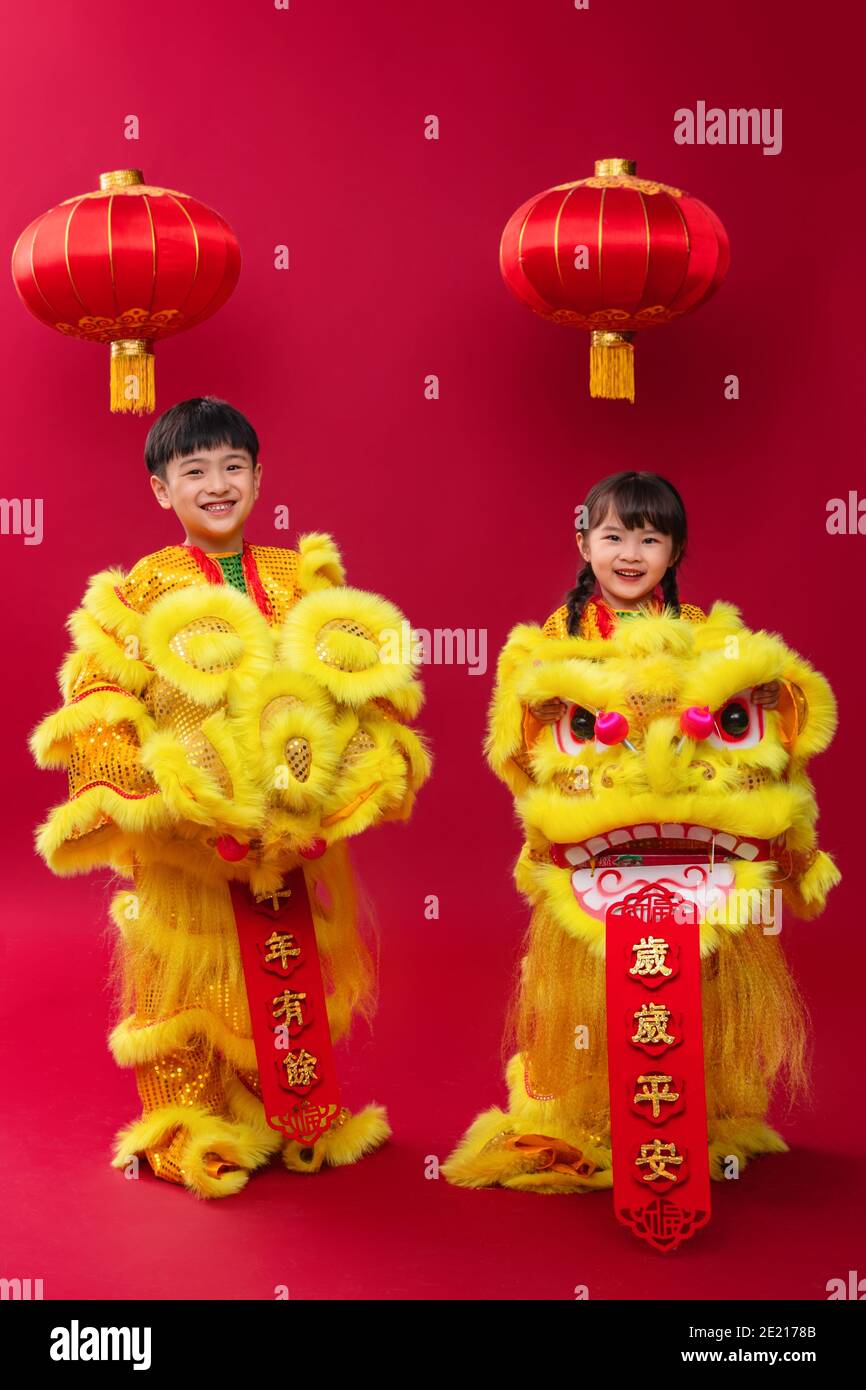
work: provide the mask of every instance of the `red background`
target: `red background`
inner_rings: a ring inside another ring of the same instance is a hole
[[[80,600],[88,574],[182,538],[151,498],[141,453],[149,421],[108,414],[108,350],[63,340],[24,312],[8,275],[0,284],[5,496],[45,498],[43,545],[2,535],[6,715],[3,940],[5,1094],[3,1276],[44,1278],[46,1297],[268,1298],[284,1282],[294,1297],[569,1299],[585,1283],[592,1298],[824,1298],[827,1279],[866,1269],[862,1240],[862,947],[857,858],[861,814],[863,537],[826,535],[826,500],[863,486],[858,320],[862,319],[862,87],[834,5],[806,12],[776,0],[702,9],[621,0],[575,11],[568,0],[361,6],[293,0],[290,7],[151,3],[142,19],[101,0],[82,8],[52,1],[5,17],[2,111],[3,244],[53,203],[97,186],[100,171],[132,166],[219,209],[239,235],[244,261],[238,290],[216,319],[157,350],[157,408],[203,392],[224,396],[249,415],[260,435],[266,484],[248,538],[273,544],[269,507],[288,502],[294,530],[328,529],[345,551],[350,582],[390,595],[418,626],[488,629],[489,671],[429,667],[423,725],[433,738],[437,766],[411,824],[366,835],[355,856],[379,905],[382,939],[381,1006],[373,1037],[360,1028],[344,1067],[348,1103],[387,1102],[395,1139],[359,1166],[304,1179],[276,1167],[253,1177],[241,1197],[206,1204],[145,1174],[133,1185],[107,1166],[112,1134],[139,1111],[131,1074],[116,1069],[105,1047],[108,873],[59,881],[32,854],[32,827],[62,794],[63,778],[31,767],[25,734],[58,701],[53,677],[65,649],[64,617]],[[817,1043],[815,1107],[781,1123],[792,1154],[756,1160],[735,1184],[713,1184],[713,1223],[674,1257],[654,1256],[614,1223],[609,1193],[570,1198],[459,1189],[423,1178],[425,1155],[445,1156],[478,1110],[505,1099],[499,1065],[500,1022],[527,914],[509,879],[519,842],[508,795],[485,768],[480,749],[495,657],[512,623],[545,618],[574,579],[573,511],[595,479],[626,466],[662,471],[683,491],[692,533],[680,594],[706,607],[719,596],[741,605],[747,623],[777,630],[829,677],[840,699],[841,733],[814,767],[823,842],[847,875],[820,922],[786,924],[784,942],[812,1005]],[[697,314],[638,339],[636,406],[589,400],[587,336],[543,323],[511,299],[498,277],[497,238],[511,211],[539,189],[588,174],[600,156],[636,157],[640,174],[684,187],[716,209],[731,235],[733,265],[722,291]],[[675,146],[673,112],[697,103],[783,108],[783,148]],[[292,269],[273,270],[273,246],[288,243]],[[723,400],[723,378],[738,373],[741,400]],[[440,375],[441,400],[424,400],[425,374]],[[122,138],[127,114],[141,117],[140,142]],[[440,921],[423,919],[428,893],[441,896]],[[426,115],[440,116],[439,142],[422,138]]]

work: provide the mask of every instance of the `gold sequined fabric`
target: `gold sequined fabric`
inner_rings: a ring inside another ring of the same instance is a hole
[[[215,1115],[225,1114],[227,1110],[225,1087],[226,1075],[233,1074],[259,1100],[261,1095],[257,1073],[244,1071],[234,1072],[218,1053],[210,1052],[201,1039],[193,1039],[188,1046],[166,1053],[161,1058],[135,1068],[136,1084],[142,1104],[142,1117],[150,1116],[167,1107],[188,1106],[206,1110]],[[168,1132],[160,1144],[145,1148],[144,1153],[153,1172],[159,1178],[180,1185],[186,1182],[184,1152],[190,1136],[182,1124]],[[205,1162],[206,1169],[214,1176],[233,1165],[214,1151]]]
[[[629,691],[626,696],[630,723],[643,729],[650,721],[658,717],[678,715],[680,708],[679,696],[673,692],[666,694],[644,691]]]
[[[298,579],[300,559],[299,553],[288,548],[255,545],[251,547],[255,559],[262,585],[271,605],[274,624],[282,624],[293,605],[303,595]]]
[[[199,727],[213,711],[194,701],[173,685],[159,676],[155,676],[149,684],[144,696],[144,703],[159,728],[171,731],[177,738],[191,764],[211,776],[223,795],[231,798],[232,792],[231,778],[216,750]]]
[[[139,560],[118,588],[124,603],[143,615],[157,599],[172,591],[209,582],[189,549],[181,544],[164,548]],[[303,595],[298,580],[300,555],[291,548],[251,545],[250,549],[264,590],[271,604],[273,624],[281,625],[293,604]]]
[[[141,799],[156,794],[157,788],[151,776],[140,767],[138,759],[139,742],[135,726],[128,720],[115,723],[97,722],[75,737],[68,764],[69,798],[74,800],[91,787],[106,786],[128,799]]]
[[[293,737],[288,740],[285,746],[285,755],[287,764],[294,778],[301,783],[308,780],[312,764],[312,757],[310,745],[307,739],[300,737]]]
[[[359,728],[352,736],[346,745],[341,758],[341,766],[346,767],[356,762],[367,753],[375,749],[376,745],[375,740],[365,728]]]
[[[263,708],[260,717],[260,728],[263,732],[281,712],[302,703],[298,696],[283,694],[272,699]]]
[[[233,628],[221,618],[207,616],[194,619],[178,630],[169,641],[169,647],[179,658],[203,673],[222,673],[231,669],[231,663],[220,663],[214,660],[203,662],[196,657],[195,650],[190,647],[190,639],[198,636],[210,634],[232,634]]]
[[[226,1093],[226,1077],[236,1076],[256,1100],[261,1098],[256,1070],[232,1066],[224,1054],[226,1045],[252,1047],[252,1029],[233,915],[225,883],[199,883],[182,870],[161,865],[139,866],[134,883],[135,913],[123,923],[123,996],[131,1010],[123,1021],[124,1036],[131,1055],[147,1054],[134,1068],[144,1118],[169,1108],[188,1107],[231,1119]],[[143,1150],[153,1171],[161,1178],[183,1184],[183,1149],[190,1135],[181,1127],[171,1129],[160,1143]]]
[[[198,564],[188,548],[180,545],[172,545],[146,556],[137,562],[119,587],[122,601],[137,612],[143,614],[148,611],[152,604],[166,593],[207,582]]]
[[[556,639],[566,638],[570,635],[568,631],[568,612],[567,605],[563,605],[549,616],[543,626],[545,636]],[[580,636],[584,638],[594,638],[602,635],[596,619],[594,605],[588,603],[581,617]],[[703,622],[707,619],[704,611],[695,605],[683,603],[680,607],[680,620],[694,622]]]

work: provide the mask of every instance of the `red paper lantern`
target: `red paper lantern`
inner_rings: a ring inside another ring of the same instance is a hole
[[[240,272],[240,247],[230,227],[218,213],[184,193],[145,184],[139,170],[117,170],[100,175],[100,190],[71,198],[35,219],[19,236],[12,253],[12,275],[21,300],[35,317],[66,335],[86,341],[111,345],[111,411],[153,412],[155,405],[153,342],[197,325],[218,310],[233,291]]]
[[[635,162],[621,159],[596,160],[594,177],[553,187],[524,203],[507,222],[500,243],[500,264],[503,277],[515,296],[543,317],[591,331],[590,395],[634,401],[633,333],[667,323],[705,302],[721,284],[730,262],[729,240],[721,221],[708,206],[679,189],[635,177]]]

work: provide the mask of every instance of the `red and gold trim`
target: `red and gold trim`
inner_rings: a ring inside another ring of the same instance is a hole
[[[340,1095],[328,1020],[326,1000],[314,924],[302,869],[296,869],[285,878],[281,887],[268,894],[252,894],[249,885],[233,882],[230,887],[253,1030],[262,1100],[268,1124],[291,1139],[309,1146],[328,1130],[340,1112]]]
[[[606,918],[606,991],[611,1130],[615,1210],[618,1220],[658,1251],[672,1250],[709,1222],[711,1209],[700,980],[700,928],[695,905],[657,884],[648,885],[611,907]]]

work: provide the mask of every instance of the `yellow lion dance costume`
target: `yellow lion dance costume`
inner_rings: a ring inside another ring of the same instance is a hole
[[[371,1105],[353,1115],[345,1108],[312,1149],[287,1138],[266,1124],[228,880],[247,880],[254,892],[271,893],[287,871],[303,866],[322,964],[331,1037],[344,1037],[356,1012],[369,1012],[373,984],[371,960],[360,931],[346,841],[379,820],[406,818],[431,765],[423,739],[409,727],[424,698],[410,654],[394,657],[395,638],[406,626],[398,610],[382,598],[347,586],[339,553],[328,535],[301,536],[298,549],[250,546],[266,597],[265,610],[239,589],[208,582],[187,548],[173,545],[140,560],[128,574],[113,568],[93,576],[81,605],[67,620],[74,644],[58,675],[65,704],[35,728],[29,743],[39,766],[68,768],[69,795],[37,830],[37,849],[53,872],[67,876],[107,864],[133,883],[112,897],[112,915],[117,927],[123,1015],[108,1040],[116,1062],[134,1070],[144,1114],[117,1135],[114,1167],[144,1152],[155,1174],[207,1198],[235,1194],[278,1149],[289,1170],[304,1172],[355,1161],[390,1135],[384,1107]],[[220,836],[249,846],[247,857],[231,863],[216,851]]]
[[[510,787],[525,837],[514,880],[534,908],[509,1023],[518,1049],[507,1064],[508,1109],[492,1108],[479,1115],[441,1169],[450,1182],[475,1187],[498,1184],[525,1190],[584,1191],[612,1186],[605,1008],[604,946],[606,909],[645,883],[662,883],[688,900],[713,903],[701,922],[701,980],[710,1173],[717,1181],[730,1154],[743,1166],[752,1155],[788,1149],[765,1119],[774,1084],[783,1078],[792,1097],[808,1090],[806,1014],[780,948],[778,919],[770,931],[743,912],[743,902],[770,889],[799,918],[816,917],[841,875],[816,840],[817,807],[806,765],[834,736],[837,707],[828,682],[775,634],[745,628],[737,607],[718,601],[707,616],[691,606],[678,619],[668,610],[620,623],[607,640],[589,620],[576,638],[567,635],[563,608],[542,627],[521,624],[512,631],[500,657],[485,749],[492,768]],[[607,746],[594,737],[594,711],[620,711],[628,720],[628,742]],[[701,739],[683,735],[680,714],[693,706],[715,713],[712,735]],[[776,680],[782,684],[777,709],[763,709],[750,698],[753,687]],[[557,724],[538,724],[530,708],[559,697],[567,708]],[[577,1049],[574,1032],[586,1025],[590,1045]]]

